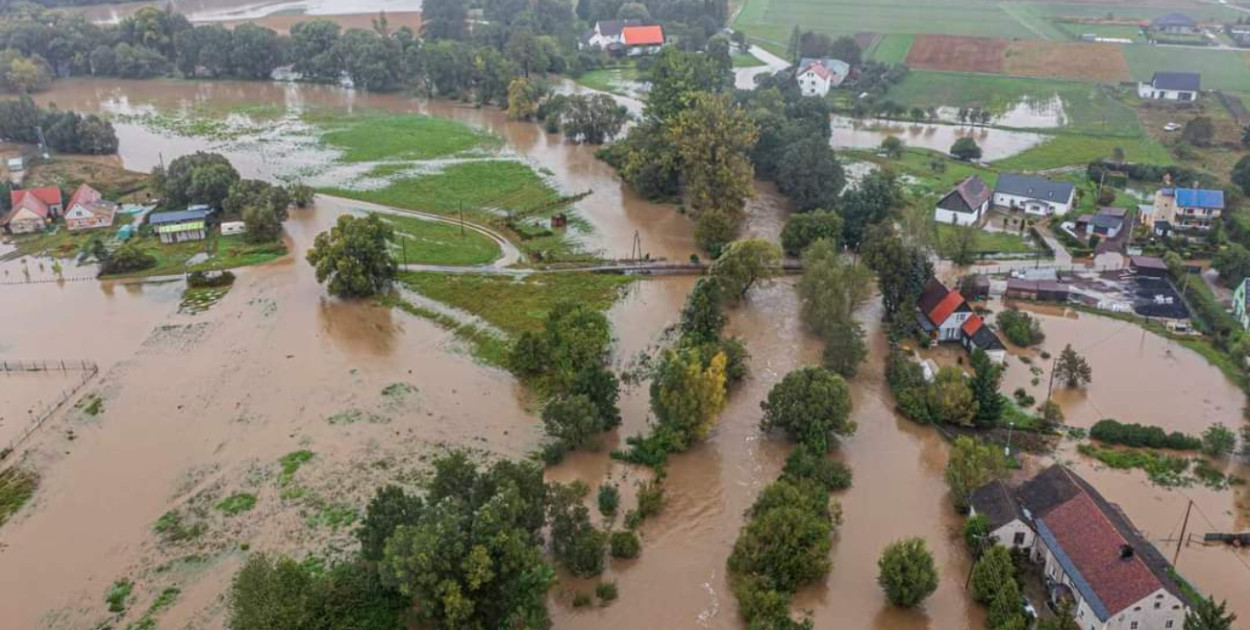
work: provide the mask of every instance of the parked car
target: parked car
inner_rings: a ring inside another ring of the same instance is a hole
[[[1173,122],[1168,122],[1163,127],[1164,131],[1171,132],[1177,131],[1181,129],[1181,125]]]
[[[1029,627],[1031,627],[1033,623],[1037,618],[1037,611],[1033,605],[1026,596],[1022,596],[1022,610],[1027,618]]]

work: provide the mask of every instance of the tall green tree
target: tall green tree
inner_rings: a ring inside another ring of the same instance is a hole
[[[949,456],[944,476],[957,506],[967,506],[974,491],[994,480],[1003,477],[1006,473],[1006,463],[1004,454],[996,445],[983,443],[969,436],[960,436],[954,442]]]
[[[999,391],[1002,373],[1002,366],[995,363],[982,349],[976,348],[972,355],[971,362],[974,372],[971,384],[972,393],[977,405],[977,410],[974,421],[978,427],[987,428],[997,426],[1001,418],[1004,406],[1003,398]]]
[[[792,440],[816,452],[827,452],[836,436],[849,436],[857,429],[856,423],[849,419],[851,400],[849,387],[842,377],[822,367],[807,366],[790,372],[770,390],[766,400],[761,402],[761,409],[765,412],[760,424],[762,430],[783,429]]]
[[[1234,166],[1230,174],[1230,180],[1242,190],[1243,194],[1250,196],[1250,154],[1239,159]],[[1247,127],[1246,138],[1250,138],[1250,126]]]
[[[974,564],[971,579],[971,589],[974,599],[981,604],[989,605],[995,600],[998,593],[1005,584],[1015,582],[1015,566],[1010,553],[1005,547],[991,544],[989,548],[984,551]]]
[[[743,299],[753,286],[774,276],[780,272],[781,251],[777,245],[765,239],[748,239],[731,242],[710,267],[709,274],[723,292],[723,298],[735,303]]]
[[[1183,624],[1183,630],[1232,630],[1233,624],[1237,619],[1237,615],[1226,611],[1226,602],[1222,601],[1217,604],[1212,596],[1198,600],[1187,612]]]
[[[468,13],[467,5],[464,0],[428,0],[422,4],[422,35],[427,39],[435,41],[444,39],[459,40],[465,38]]]
[[[814,243],[803,252],[803,275],[796,288],[801,301],[801,318],[807,328],[825,343],[825,366],[846,378],[853,377],[867,352],[863,339],[863,329],[855,318],[855,312],[866,301],[871,289],[869,272],[866,268],[840,259],[834,243],[823,239]]]
[[[834,208],[846,182],[843,169],[827,139],[823,137],[809,135],[789,145],[778,165],[775,177],[779,190],[793,201],[798,212],[808,212],[818,208]]]
[[[892,605],[905,608],[915,607],[936,590],[939,577],[931,554],[922,538],[912,538],[893,542],[883,552],[878,562],[879,573],[878,582],[886,592],[887,598]]]
[[[929,278],[933,276],[933,269],[925,252],[919,248],[907,245],[887,225],[875,230],[863,248],[864,260],[876,273],[887,320],[901,325],[914,320],[914,311],[917,300]]]
[[[344,298],[369,296],[378,293],[387,287],[397,274],[397,266],[388,249],[388,242],[393,236],[393,229],[373,213],[364,218],[358,218],[348,215],[340,216],[333,228],[316,236],[314,246],[306,253],[306,259],[314,267],[319,284],[329,281],[328,288],[331,294]]]
[[[742,220],[745,203],[754,193],[753,183],[754,171],[749,154],[757,138],[757,129],[754,122],[726,96],[707,93],[695,93],[690,107],[673,117],[668,133],[680,161],[680,170],[684,197],[696,214],[712,211],[723,213],[736,224]],[[703,242],[705,247],[714,243]]]
[[[1092,369],[1086,360],[1081,356],[1068,343],[1055,363],[1054,378],[1066,386],[1071,388],[1080,387],[1091,382],[1092,378]]]
[[[717,352],[705,363],[700,350],[696,348],[666,351],[650,387],[651,408],[661,426],[665,431],[672,450],[680,452],[705,439],[713,427],[725,403],[726,391],[726,354]]]

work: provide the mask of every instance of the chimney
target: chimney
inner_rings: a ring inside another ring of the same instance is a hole
[[[1121,560],[1128,560],[1132,559],[1134,555],[1134,551],[1132,546],[1128,544],[1124,544],[1120,546],[1120,551],[1119,555]]]

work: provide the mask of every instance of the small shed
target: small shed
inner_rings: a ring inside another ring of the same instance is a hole
[[[1130,267],[1133,272],[1139,275],[1158,278],[1167,276],[1168,272],[1167,266],[1162,259],[1156,257],[1144,256],[1135,256],[1130,259]]]
[[[1030,280],[1010,278],[1007,283],[1005,294],[1006,298],[1017,299],[1036,300],[1038,297],[1038,290],[1039,282],[1034,280]]]
[[[221,223],[220,227],[222,236],[245,234],[247,230],[246,225],[243,221],[228,221]]]
[[[1069,297],[1071,292],[1069,286],[1055,281],[1039,281],[1037,288],[1037,299],[1041,301],[1066,302]]]

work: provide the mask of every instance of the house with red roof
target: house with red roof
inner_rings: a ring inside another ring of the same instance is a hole
[[[958,342],[970,352],[980,348],[993,360],[1001,362],[1006,360],[1006,348],[996,334],[974,311],[959,291],[949,289],[935,278],[931,277],[918,301],[917,320],[922,330],[935,342]]]
[[[101,193],[83,182],[70,198],[64,217],[67,228],[72,231],[111,226],[117,210],[117,204],[104,200]]]
[[[1002,481],[995,481],[975,491],[971,498],[972,513],[985,516],[994,543],[1026,552],[1029,558],[1041,567],[1049,597],[1054,604],[1071,601],[1078,626],[1092,630],[1180,630],[1190,602],[1172,575],[1170,564],[1155,547],[1144,538],[1119,507],[1111,504],[1083,479],[1062,465],[1054,465],[1014,489]]]
[[[60,188],[53,186],[28,189],[17,189],[10,192],[11,209],[0,220],[0,226],[10,233],[15,234],[38,232],[43,229],[63,211],[62,198]]]
[[[825,96],[831,88],[840,86],[849,75],[851,69],[849,64],[840,60],[828,58],[802,58],[795,70],[795,79],[803,96]]]
[[[665,37],[662,26],[658,25],[643,26],[639,25],[630,25],[622,27],[622,36],[627,55],[633,56],[657,53],[665,42]]]

